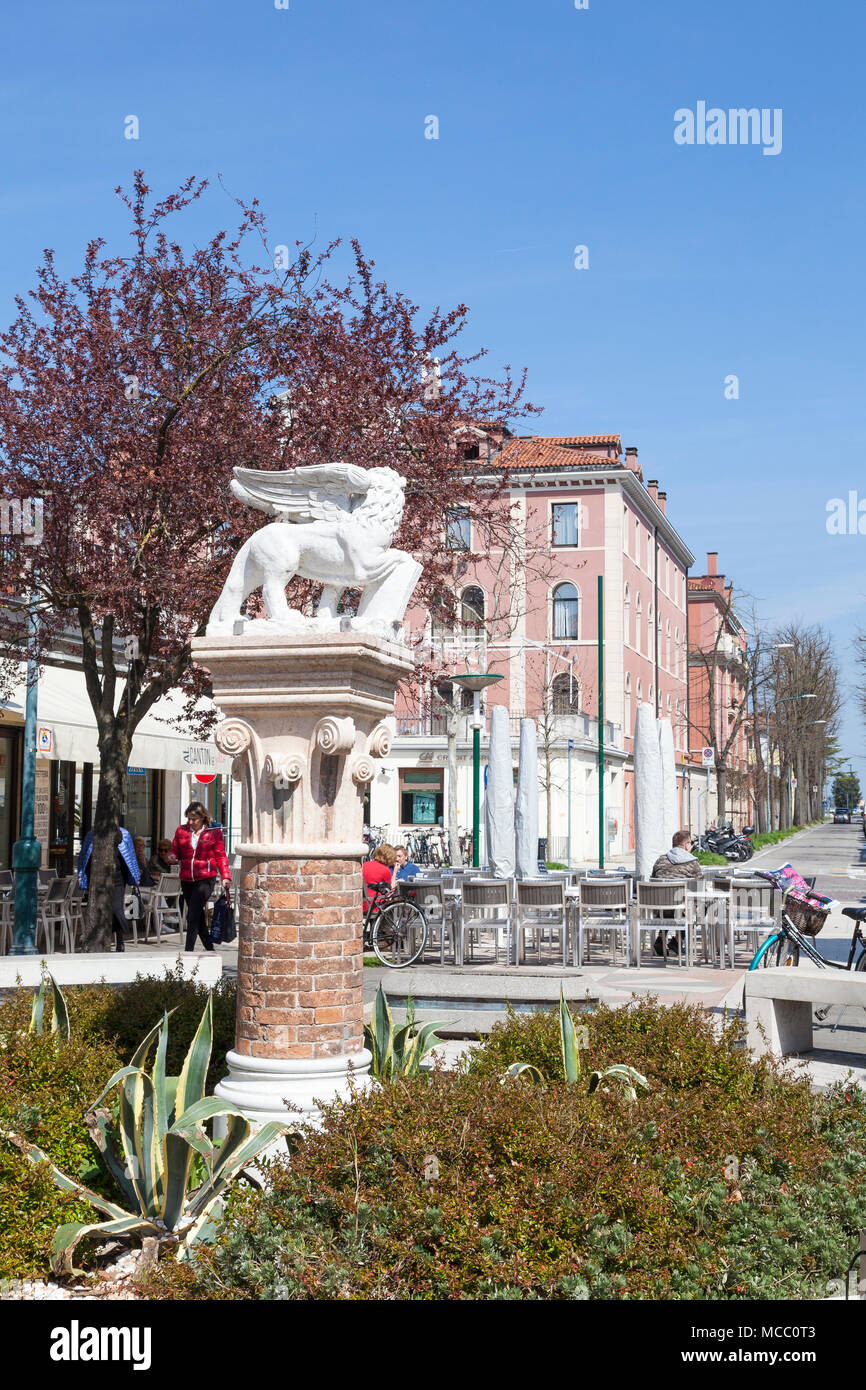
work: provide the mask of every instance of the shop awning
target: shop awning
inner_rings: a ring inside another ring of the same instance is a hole
[[[57,667],[45,667],[38,684],[37,753],[57,760],[99,764],[95,718],[87,695],[83,671]],[[138,727],[133,739],[130,766],[185,772],[230,772],[231,760],[219,753],[212,739],[204,743],[168,723],[182,717],[184,701],[171,693],[157,702]],[[13,696],[15,703],[23,707],[25,700],[25,683],[23,679]],[[201,699],[198,708],[214,709],[213,701]]]

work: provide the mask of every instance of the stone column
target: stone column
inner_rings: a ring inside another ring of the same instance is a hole
[[[194,660],[211,672],[214,699],[225,716],[215,733],[218,748],[234,758],[233,775],[242,783],[242,860],[236,1044],[228,1056],[229,1074],[217,1087],[217,1095],[236,1104],[255,1123],[283,1116],[287,1100],[314,1118],[314,1099],[326,1100],[345,1091],[349,1072],[358,1079],[369,1072],[370,1054],[363,1048],[362,939],[362,813],[364,790],[391,746],[390,716],[397,682],[412,670],[413,661],[403,646],[355,631],[334,633],[246,635],[194,639]]]

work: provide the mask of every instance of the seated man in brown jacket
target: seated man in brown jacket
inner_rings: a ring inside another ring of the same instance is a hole
[[[673,835],[672,848],[655,861],[652,871],[652,878],[682,878],[699,879],[701,875],[701,865],[695,856],[690,852],[691,838],[690,831],[680,830]],[[654,943],[654,953],[661,956],[664,952],[662,934],[659,933]],[[670,936],[668,943],[668,951],[676,953],[676,937]]]
[[[695,856],[690,852],[691,836],[689,831],[684,829],[675,833],[672,840],[672,848],[655,861],[652,871],[652,878],[678,877],[701,878],[701,865]]]

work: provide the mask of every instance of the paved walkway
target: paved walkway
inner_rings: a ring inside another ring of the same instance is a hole
[[[754,868],[772,868],[790,861],[803,875],[817,875],[816,889],[840,900],[816,944],[828,959],[845,959],[850,935],[849,921],[841,916],[841,906],[866,901],[866,840],[859,825],[837,826],[827,823],[803,831],[755,855],[750,863]],[[639,970],[602,964],[587,966],[578,971],[554,965],[540,967],[543,976],[571,980],[571,998],[576,997],[576,976],[592,997],[616,1007],[634,996],[655,995],[660,1001],[696,1003],[722,1017],[726,1009],[735,1011],[741,1008],[744,970],[721,970],[698,966],[686,971],[672,964]],[[807,1063],[815,1085],[823,1086],[846,1076],[851,1068],[858,1083],[866,1086],[866,1011],[850,1009],[843,1014],[835,1009],[823,1025],[816,1025],[815,1038],[820,1044]],[[521,966],[503,972],[503,967],[485,964],[462,967],[426,967],[439,975],[443,996],[448,994],[448,977],[497,973],[524,978],[539,967]],[[387,991],[390,971],[367,968],[365,972],[365,1004],[370,1005],[381,978]],[[237,942],[219,948],[225,975],[237,974]],[[160,953],[183,947],[176,935],[162,938]],[[141,955],[155,951],[154,944],[134,946],[129,942],[127,950]],[[457,1055],[465,1045],[449,1042],[447,1049]],[[836,1033],[831,1027],[838,1020]]]

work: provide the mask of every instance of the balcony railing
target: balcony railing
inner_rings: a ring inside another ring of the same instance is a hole
[[[598,735],[598,720],[586,714],[565,713],[552,715],[547,729],[537,715],[529,716],[535,718],[538,731],[539,743],[543,744],[548,739],[559,746],[571,739],[583,745],[590,743],[597,747]],[[423,716],[398,716],[396,720],[396,733],[398,738],[411,737],[446,738],[448,730],[447,716],[427,714]],[[606,747],[623,748],[621,726],[605,720],[604,729],[604,743]],[[458,719],[458,741],[469,742],[472,737],[471,713],[461,713]],[[509,713],[509,724],[512,740],[516,742],[519,738],[522,714]]]

